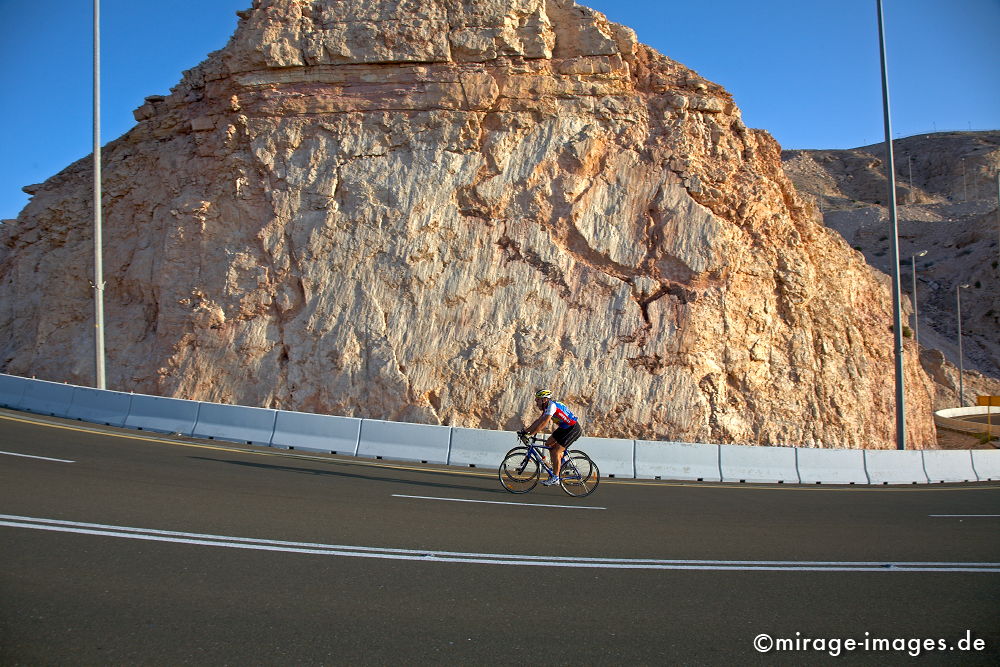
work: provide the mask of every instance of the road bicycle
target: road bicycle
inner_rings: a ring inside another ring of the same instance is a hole
[[[550,476],[554,474],[541,450],[549,450],[548,446],[539,443],[545,442],[546,438],[537,436],[530,437],[518,434],[520,444],[509,450],[500,464],[498,473],[501,484],[507,491],[518,494],[526,493],[536,486],[543,470]],[[600,477],[598,467],[587,454],[579,450],[564,450],[561,462],[559,485],[569,495],[575,497],[583,497],[592,493],[598,486]]]

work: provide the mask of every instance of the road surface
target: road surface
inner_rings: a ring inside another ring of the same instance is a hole
[[[368,461],[156,436],[0,410],[0,664],[346,664],[623,664],[801,664],[833,659],[846,664],[904,664],[920,653],[935,664],[998,664],[1000,644],[1000,484],[863,487],[761,486],[605,480],[593,496],[575,500],[555,488],[538,488],[523,497],[505,493],[492,472]]]

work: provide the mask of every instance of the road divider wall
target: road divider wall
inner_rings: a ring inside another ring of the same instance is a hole
[[[635,478],[635,440],[630,440],[587,437],[581,437],[570,446],[570,450],[577,449],[584,451],[596,464],[602,477],[608,477]]]
[[[66,418],[118,427],[122,427],[129,412],[133,395],[127,393],[112,391],[103,391],[95,389],[77,386],[73,391],[70,404],[65,414]]]
[[[192,433],[193,437],[230,441],[269,446],[274,433],[276,411],[272,409],[258,408],[224,404],[201,403],[198,413],[198,418]]]
[[[201,402],[138,394],[133,394],[128,415],[125,420],[125,428],[191,436],[196,425]]]
[[[0,407],[132,429],[317,452],[457,466],[495,468],[508,450],[519,444],[513,432],[406,423],[333,416],[202,402],[102,390],[0,374]],[[901,484],[1000,480],[1000,450],[848,450],[685,443],[583,437],[571,447],[589,453],[605,476],[645,479],[669,479],[714,482],[837,484]]]
[[[279,410],[276,414],[273,434],[270,445],[277,448],[300,450],[332,454],[357,455],[360,437],[361,419],[317,414],[292,412]]]
[[[451,437],[448,464],[456,466],[483,468],[497,468],[505,453],[512,448],[521,444],[512,432],[453,427]]]
[[[972,460],[972,450],[936,450],[923,452],[924,470],[930,483],[978,481]]]
[[[0,374],[0,406],[11,409],[19,409],[26,388],[31,380],[15,376],[4,374]]]
[[[923,466],[923,457],[921,451],[875,450],[865,450],[865,464],[871,484],[904,484],[927,483],[928,479]]]
[[[720,466],[723,482],[758,483],[799,483],[799,478],[796,463],[795,449],[790,447],[751,446],[733,445],[720,445]]]
[[[451,435],[451,427],[362,419],[360,438],[357,455],[361,457],[428,463],[447,464]]]
[[[72,400],[72,396],[75,386],[66,384],[62,384],[45,381],[33,380],[25,388],[21,401],[20,410],[40,414],[65,418]]]
[[[993,481],[1000,480],[1000,450],[971,450],[974,470],[976,471],[977,477],[980,481]]]
[[[811,448],[796,448],[797,468],[801,484],[868,484],[869,480],[865,467],[864,450],[829,449]]]
[[[721,482],[722,478],[719,463],[719,445],[691,443],[667,442],[636,440],[635,445],[635,477],[641,479],[668,479],[713,482]]]

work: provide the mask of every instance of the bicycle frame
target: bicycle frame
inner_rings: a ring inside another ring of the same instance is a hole
[[[542,454],[539,450],[543,449],[551,452],[551,447],[544,444],[537,444],[546,442],[547,438],[535,435],[530,437],[525,436],[518,438],[528,447],[528,456],[532,457],[550,476],[554,475],[554,471],[547,461],[547,457]],[[562,451],[561,464],[564,464],[568,459],[568,447]]]

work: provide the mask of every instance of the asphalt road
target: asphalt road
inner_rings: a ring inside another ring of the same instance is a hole
[[[798,664],[831,661],[850,664],[997,664],[1000,650],[1000,483],[885,488],[722,485],[606,480],[592,496],[577,500],[548,487],[520,497],[503,492],[492,471],[459,470],[323,456],[104,430],[0,410],[0,664],[490,664],[530,662],[540,664]],[[753,641],[763,633],[784,644],[783,649],[758,654]]]
[[[1000,424],[1000,410],[998,410],[989,415],[968,415],[955,418],[964,421],[966,421],[983,424]]]

